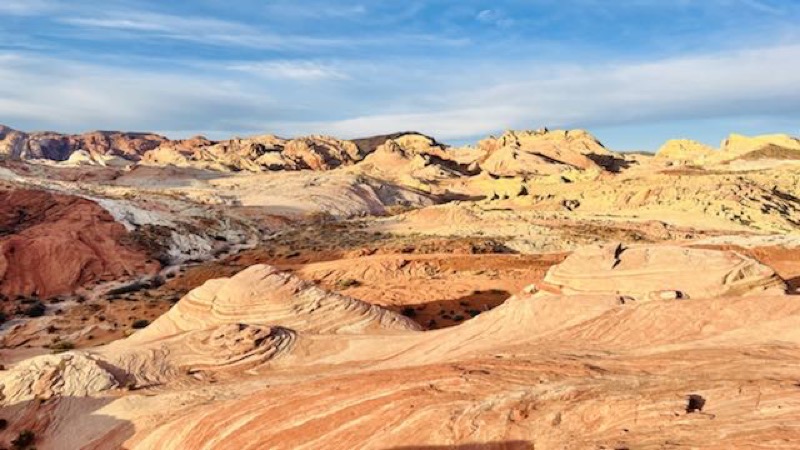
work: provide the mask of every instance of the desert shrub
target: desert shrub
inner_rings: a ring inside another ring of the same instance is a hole
[[[139,319],[134,321],[131,325],[133,329],[141,329],[147,327],[150,323],[150,321],[146,319]]]
[[[340,288],[346,288],[358,286],[361,284],[358,280],[347,278],[343,279],[341,279],[336,282],[336,286]]]
[[[401,310],[401,314],[407,317],[412,318],[416,316],[417,314],[416,310],[412,307],[406,307]]]
[[[37,301],[22,310],[22,314],[28,317],[34,318],[43,316],[45,314],[46,308],[44,304],[40,301]]]
[[[19,434],[15,439],[11,441],[13,448],[18,449],[26,449],[33,445],[35,441],[35,435],[33,431],[29,430],[22,430]]]
[[[7,315],[4,312],[0,311],[0,324],[1,324],[5,323],[8,319]]]
[[[48,348],[54,352],[52,353],[59,353],[74,349],[76,345],[72,342],[67,340],[63,341],[60,340],[53,343]]]

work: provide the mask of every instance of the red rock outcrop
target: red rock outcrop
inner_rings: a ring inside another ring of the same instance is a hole
[[[122,224],[115,222],[111,214],[94,202],[83,198],[36,190],[0,191],[0,293],[7,296],[34,295],[44,298],[73,292],[77,288],[99,280],[111,280],[138,274],[151,273],[158,269],[158,263],[149,262],[145,252],[125,242],[128,233]]]

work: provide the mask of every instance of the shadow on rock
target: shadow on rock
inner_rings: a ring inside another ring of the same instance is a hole
[[[410,318],[427,330],[445,328],[457,325],[503,304],[513,294],[504,290],[491,289],[476,291],[467,295],[453,299],[448,299],[409,305],[399,305],[385,306],[385,308],[402,314]]]
[[[48,400],[31,400],[4,407],[0,411],[0,422],[4,423],[4,428],[0,429],[0,448],[18,448],[20,444],[14,444],[15,440],[23,439],[30,443],[24,448],[78,448],[90,450],[121,449],[125,441],[134,435],[134,427],[132,423],[109,416],[96,413],[115,400],[114,398],[74,397],[56,397]]]

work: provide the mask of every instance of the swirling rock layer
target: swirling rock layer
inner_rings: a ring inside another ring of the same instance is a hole
[[[772,269],[756,261],[733,252],[723,252],[674,246],[625,246],[618,244],[581,248],[568,257],[564,262],[550,269],[545,278],[545,283],[565,294],[618,294],[640,300],[673,294],[675,298],[689,297],[694,298],[760,294],[770,290],[779,293],[785,292],[785,285]]]
[[[294,276],[266,265],[254,265],[230,278],[211,280],[191,292],[166,314],[130,339],[137,341],[147,341],[178,334],[185,331],[200,330],[227,324],[243,323],[261,325],[277,325],[304,333],[367,333],[418,330],[419,326],[408,318],[358,300],[322,290]]]

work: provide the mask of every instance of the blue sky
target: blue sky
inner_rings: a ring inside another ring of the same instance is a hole
[[[213,138],[269,133],[289,136],[314,133],[353,137],[404,130],[419,130],[451,143],[468,143],[505,129],[588,128],[611,148],[652,150],[671,137],[693,138],[714,145],[732,131],[750,134],[774,132],[800,133],[800,0],[400,0],[151,1],[147,0],[1,0],[0,5],[0,122],[19,129],[76,132],[98,129],[147,130],[182,138],[200,133]]]

